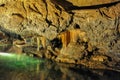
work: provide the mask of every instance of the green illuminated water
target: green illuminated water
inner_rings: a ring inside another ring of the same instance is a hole
[[[0,80],[120,80],[120,73],[115,71],[105,70],[91,70],[81,66],[81,67],[76,65],[68,64],[56,63],[52,61],[48,60],[41,59],[30,57],[24,55],[20,55],[4,53],[0,53]]]
[[[35,66],[39,64],[44,62],[44,60],[40,59],[42,60],[38,59],[35,58],[31,57],[30,57],[23,55],[9,54],[5,53],[3,53],[7,55],[2,55],[4,54],[0,55],[0,61],[3,65],[4,64],[5,67],[8,67],[12,69],[25,69],[28,70],[31,66],[31,68],[35,68]]]

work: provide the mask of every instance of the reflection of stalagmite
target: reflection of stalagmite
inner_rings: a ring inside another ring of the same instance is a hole
[[[83,42],[87,42],[88,40],[86,33],[86,32],[79,29],[73,29],[75,30],[71,30],[60,33],[60,35],[58,35],[58,38],[61,39],[63,47],[63,48],[68,47],[66,46],[70,43],[75,43],[79,40]]]
[[[10,71],[12,72],[8,72],[7,75],[6,79],[3,80],[31,80],[30,78],[30,74],[29,76],[27,72],[19,71]],[[8,79],[8,78],[9,78],[10,79]]]

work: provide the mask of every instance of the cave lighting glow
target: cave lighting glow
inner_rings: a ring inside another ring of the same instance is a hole
[[[0,52],[0,55],[3,56],[14,56],[12,54],[3,52]]]

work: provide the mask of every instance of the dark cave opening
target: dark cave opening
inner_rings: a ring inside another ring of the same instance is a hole
[[[56,38],[52,40],[51,43],[54,48],[58,48],[61,49],[62,47],[62,41],[60,39]]]

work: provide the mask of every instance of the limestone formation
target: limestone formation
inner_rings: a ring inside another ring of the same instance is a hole
[[[88,42],[88,38],[87,37],[86,32],[83,31],[79,29],[75,29],[71,30],[62,32],[58,35],[58,38],[61,39],[63,47],[64,48],[66,48],[69,43],[77,43],[77,41],[86,42]]]
[[[120,1],[118,0],[88,0],[90,1],[84,0],[1,0],[0,3],[0,46],[0,51],[7,52],[15,52],[15,46],[20,48],[21,50],[19,52],[27,54],[32,54],[35,56],[37,56],[52,59],[58,61],[69,63],[80,64],[84,65],[89,66],[92,64],[94,65],[95,64],[91,62],[98,62],[101,64],[109,64],[114,66],[118,64],[119,61],[120,63]],[[115,60],[117,64],[112,64]],[[104,61],[105,58],[105,63]]]

